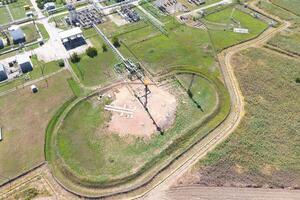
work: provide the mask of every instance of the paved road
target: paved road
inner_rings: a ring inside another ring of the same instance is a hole
[[[184,187],[174,188],[166,192],[164,199],[181,200],[189,199],[190,200],[300,200],[300,190],[294,190],[272,189],[248,188],[243,188],[221,187],[223,188],[215,187],[205,187],[193,186]]]

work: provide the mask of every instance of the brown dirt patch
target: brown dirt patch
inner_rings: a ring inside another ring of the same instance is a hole
[[[115,94],[115,100],[111,104],[111,105],[129,109],[133,111],[132,115],[123,114],[116,112],[112,112],[112,116],[108,128],[110,131],[115,132],[122,136],[129,135],[134,135],[140,137],[149,137],[156,132],[156,127],[146,111],[142,105],[129,89],[125,86],[119,88]],[[148,96],[148,108],[149,112],[158,125],[163,130],[168,129],[173,123],[175,118],[176,112],[177,102],[175,97],[168,92],[163,90],[156,86],[150,84],[149,88],[151,92]],[[138,85],[132,88],[136,91],[140,89],[142,91],[144,86]]]

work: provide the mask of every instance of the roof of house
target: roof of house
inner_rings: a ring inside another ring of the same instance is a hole
[[[18,28],[19,29],[17,29],[10,31],[10,34],[14,41],[15,40],[21,39],[25,38],[25,35],[22,30]]]
[[[44,4],[44,6],[45,8],[50,7],[55,7],[55,3],[53,2],[48,2]]]
[[[5,71],[4,65],[0,63],[0,71]]]
[[[77,27],[64,31],[60,32],[59,35],[59,36],[61,40],[65,39],[70,38],[73,36],[80,35],[82,34],[82,30],[78,27]]]
[[[19,65],[23,63],[27,63],[27,62],[31,63],[31,61],[28,55],[24,54],[19,54],[21,55],[17,55],[16,58],[17,61]]]

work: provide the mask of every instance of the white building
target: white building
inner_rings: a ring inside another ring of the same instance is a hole
[[[22,72],[23,73],[27,73],[33,70],[33,66],[30,59],[28,55],[24,54],[20,54],[22,55],[17,55],[16,58],[18,64]]]
[[[56,9],[56,6],[54,2],[48,2],[44,4],[44,9],[48,11]]]

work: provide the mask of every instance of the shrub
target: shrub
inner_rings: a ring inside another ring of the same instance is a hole
[[[60,67],[64,67],[65,65],[64,61],[62,59],[58,61],[59,68]]]
[[[90,57],[94,57],[98,55],[97,49],[93,47],[89,47],[86,51],[86,54]]]
[[[72,63],[76,63],[80,61],[80,58],[77,53],[73,53],[70,58]]]
[[[103,52],[106,52],[108,50],[106,45],[104,44],[103,43],[102,48]]]
[[[300,83],[300,78],[298,78],[300,77],[296,78],[296,83]]]
[[[114,37],[113,40],[113,45],[117,48],[121,46],[118,38],[116,37]]]

